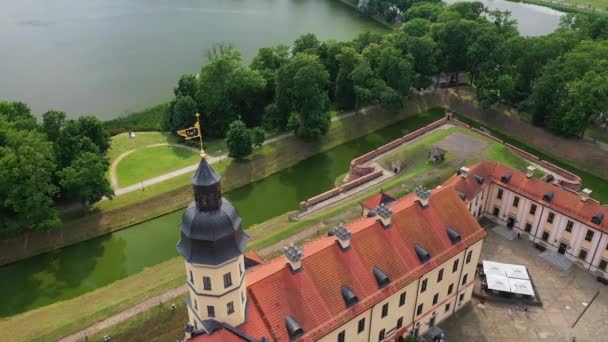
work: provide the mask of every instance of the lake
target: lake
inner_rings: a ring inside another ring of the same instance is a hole
[[[172,97],[172,90],[181,74],[198,72],[206,59],[206,51],[217,43],[228,42],[241,50],[245,61],[249,61],[261,47],[291,42],[301,34],[312,32],[322,39],[348,40],[365,31],[385,32],[386,28],[366,18],[358,12],[336,0],[86,0],[0,0],[0,76],[0,99],[24,101],[38,114],[51,109],[66,111],[70,117],[91,113],[102,119],[109,119],[167,101]],[[493,9],[510,10],[518,21],[521,34],[532,35],[547,34],[557,27],[561,13],[544,7],[496,0],[484,0],[484,4]]]
[[[94,114],[102,119],[108,119],[167,101],[172,97],[172,90],[181,74],[198,72],[206,59],[208,49],[221,42],[230,42],[242,52],[244,61],[249,61],[261,47],[293,42],[300,35],[311,32],[321,39],[349,40],[364,31],[387,31],[383,27],[336,0],[147,0],[0,0],[0,90],[0,99],[24,101],[38,114],[50,109],[63,110],[73,117],[86,113]]]

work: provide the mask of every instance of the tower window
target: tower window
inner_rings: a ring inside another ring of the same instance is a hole
[[[344,330],[342,331],[338,334],[338,342],[344,342],[346,341],[345,336],[345,332]]]
[[[465,285],[467,281],[468,274],[465,274],[462,279],[462,285]]]
[[[535,215],[537,208],[538,207],[534,204],[532,204],[530,208],[530,212],[529,210],[530,215]]]
[[[426,291],[427,285],[427,279],[425,279],[422,281],[420,293],[422,293]]]
[[[207,306],[207,313],[208,317],[215,317],[215,311],[214,306]]]
[[[422,314],[423,310],[423,304],[421,304],[417,307],[417,311],[416,314],[418,315]]]
[[[397,328],[401,328],[403,325],[403,317],[400,317],[397,321]]]
[[[189,279],[192,284],[194,284],[193,272],[190,270],[189,273]]]
[[[231,300],[231,302],[227,303],[227,314],[229,315],[233,313],[234,313],[234,304]]]
[[[445,312],[448,312],[450,309],[450,303],[447,303],[445,306]]]
[[[203,279],[203,284],[204,290],[210,290],[212,289],[211,285],[211,281],[210,277],[204,276]]]
[[[573,228],[573,224],[575,224],[571,221],[568,221],[565,229],[566,231],[571,233]]]
[[[443,278],[443,270],[444,272],[443,268],[439,271],[438,276],[437,282],[440,283]]]
[[[472,251],[470,251],[467,253],[466,262],[467,264],[470,263],[472,256]]]
[[[553,223],[555,215],[554,213],[549,213],[547,218],[547,222],[549,223]]]
[[[513,207],[518,207],[520,198],[517,196],[515,196],[513,202]]]
[[[454,284],[453,283],[449,285],[447,295],[450,295],[453,291],[453,286]]]
[[[436,293],[433,298],[433,302],[432,306],[433,305],[437,304],[438,300],[438,298],[439,294],[437,293]]]
[[[224,274],[223,278],[224,282],[224,287],[227,288],[231,286],[232,286],[232,279],[230,271],[229,273]]]
[[[452,268],[453,273],[457,271],[458,269],[458,267],[459,259],[455,259],[457,260],[454,260],[453,265],[453,270]]]
[[[497,195],[497,199],[502,199],[503,195],[503,190],[501,189],[499,189]]]
[[[461,293],[459,297],[459,303],[460,301],[459,305],[460,303],[461,305],[464,300],[465,293]]]

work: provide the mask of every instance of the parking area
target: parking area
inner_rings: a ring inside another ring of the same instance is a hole
[[[438,325],[446,331],[447,341],[571,341],[574,336],[577,342],[584,341],[608,341],[608,287],[596,281],[593,275],[575,266],[564,272],[540,258],[539,253],[528,240],[516,240],[510,241],[487,229],[488,235],[484,243],[480,260],[489,260],[507,263],[526,265],[543,304],[541,307],[489,302],[482,308],[477,299],[473,298],[472,304],[462,309],[447,320]],[[599,296],[590,303],[599,290]]]

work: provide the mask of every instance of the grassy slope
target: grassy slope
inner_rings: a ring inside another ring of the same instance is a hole
[[[164,114],[168,108],[169,102],[161,104],[146,109],[142,111],[133,113],[110,120],[104,122],[105,128],[113,135],[130,131],[162,131],[162,122]]]
[[[122,187],[130,185],[197,163],[200,159],[198,153],[189,149],[172,146],[158,146],[139,149],[127,156],[117,165],[117,175],[120,187]]]
[[[38,340],[53,340],[71,333],[155,295],[184,283],[183,262],[180,258],[175,258],[102,288],[73,299],[37,309],[0,321],[0,340],[20,341],[32,339],[38,335]],[[247,230],[252,238],[248,250],[258,250],[273,245],[286,238],[321,222],[326,222],[356,205],[362,200],[379,190],[379,186],[348,201],[332,207],[326,211],[297,222],[290,221],[287,213]],[[485,151],[493,151],[488,156],[506,161],[512,168],[527,164],[524,160],[517,156],[507,149],[494,148],[501,145],[462,128],[452,128],[424,137],[413,144],[402,149],[403,153],[410,153],[418,150],[418,145],[429,145],[438,141],[454,131],[461,131],[488,142],[491,146]],[[415,178],[423,176],[433,167],[429,167],[407,169],[396,177],[381,186],[386,190],[393,189],[393,193],[400,196],[411,191],[416,184],[404,184]],[[440,172],[440,176],[425,180],[422,184],[428,187],[437,186],[453,173],[453,168],[447,167]],[[26,322],[43,322],[33,326]],[[124,324],[139,325],[133,322]],[[345,219],[340,216],[337,220]],[[137,317],[132,319],[138,321]]]

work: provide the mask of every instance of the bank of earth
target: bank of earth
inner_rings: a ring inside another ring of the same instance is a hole
[[[35,232],[14,239],[0,240],[0,248],[4,251],[0,257],[0,265],[9,263],[99,236],[155,218],[185,207],[190,200],[190,175],[187,174],[150,186],[145,189],[115,197],[112,201],[103,201],[96,204],[92,215],[65,222],[63,229],[57,231]],[[272,144],[261,147],[244,161],[237,161],[230,158],[214,164],[214,168],[224,175],[223,188],[228,191],[263,178],[273,173],[293,165],[304,159],[402,120],[412,114],[420,112],[439,105],[439,97],[429,94],[428,96],[416,97],[406,102],[404,108],[398,113],[389,112],[379,107],[373,107],[345,119],[332,122],[329,132],[318,142],[306,142],[292,136]],[[427,123],[439,118],[435,116]]]
[[[166,262],[149,268],[142,272],[76,298],[44,307],[9,318],[0,324],[0,336],[6,333],[9,340],[53,340],[78,330],[168,289],[182,285],[184,281],[183,264],[180,258],[174,258]],[[379,185],[375,188],[346,202],[333,205],[321,213],[313,215],[300,222],[290,222],[288,213],[247,230],[252,237],[251,250],[261,251],[267,258],[276,254],[276,250],[286,243],[294,242],[298,243],[311,236],[301,236],[301,232],[308,230],[309,235],[315,236],[322,234],[342,220],[350,220],[361,214],[356,203],[379,190]],[[488,139],[458,127],[454,127],[431,134],[399,150],[400,154],[408,158],[426,158],[426,154],[421,151],[455,133],[464,134],[485,142],[489,146],[478,155],[464,159],[468,163],[473,163],[489,156],[505,160],[513,167],[520,167],[526,163],[515,155],[511,151]],[[438,166],[429,164],[408,169],[381,186],[396,196],[400,196],[412,190],[415,185],[423,184],[429,188],[442,182],[453,173],[462,155],[450,154],[445,163]],[[23,323],[33,320],[41,322],[36,328]],[[290,236],[300,236],[296,242]],[[9,326],[15,329],[2,329]]]

